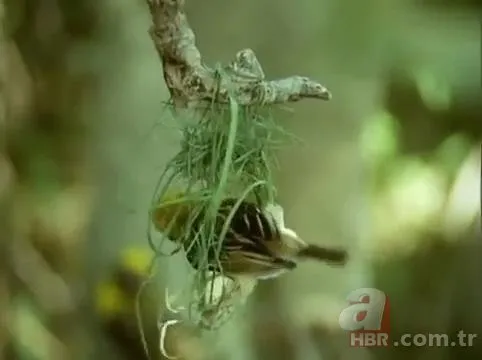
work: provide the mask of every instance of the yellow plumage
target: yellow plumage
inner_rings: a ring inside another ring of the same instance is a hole
[[[159,202],[156,208],[151,212],[151,218],[156,230],[166,235],[173,241],[177,241],[182,238],[185,233],[187,224],[194,208],[196,206],[194,201],[186,198],[183,192],[171,190],[166,193]]]

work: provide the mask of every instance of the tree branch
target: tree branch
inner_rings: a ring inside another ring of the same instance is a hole
[[[201,55],[195,43],[195,35],[188,23],[184,9],[184,0],[147,0],[152,17],[153,25],[149,31],[162,63],[165,82],[177,107],[187,107],[190,103],[205,100],[228,103],[231,94],[240,105],[250,105],[271,104],[297,101],[303,98],[310,98],[328,100],[332,97],[330,92],[319,83],[306,77],[294,76],[278,80],[269,81],[265,79],[263,71],[253,51],[249,49],[239,51],[232,63],[218,70],[213,69],[203,64]]]

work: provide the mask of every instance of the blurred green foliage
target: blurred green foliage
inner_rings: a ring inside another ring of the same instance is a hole
[[[227,62],[236,51],[246,46],[255,49],[269,78],[295,73],[320,78],[335,95],[328,105],[308,101],[293,105],[293,115],[282,114],[275,120],[304,141],[278,150],[280,168],[273,173],[288,221],[304,237],[348,246],[353,260],[348,269],[332,270],[305,263],[294,273],[260,285],[241,317],[203,343],[203,351],[191,344],[192,332],[178,328],[169,341],[172,346],[191,348],[188,359],[277,359],[281,354],[302,360],[380,358],[387,360],[414,356],[425,359],[481,359],[481,342],[469,349],[413,347],[369,350],[350,347],[336,320],[347,293],[357,287],[378,287],[391,297],[393,334],[430,332],[454,334],[460,329],[482,335],[482,289],[479,275],[482,270],[482,245],[480,239],[480,145],[482,129],[479,4],[475,1],[341,1],[287,0],[228,2],[221,0],[187,1],[188,14],[206,63]],[[0,353],[7,359],[144,359],[135,308],[137,290],[146,278],[145,267],[150,258],[145,234],[148,208],[159,173],[180,149],[176,119],[164,110],[162,102],[168,98],[158,59],[148,34],[149,20],[144,1],[4,0],[7,8],[7,53],[0,53],[0,62],[6,60],[7,79],[0,78],[0,93],[9,103],[8,121],[0,124],[8,139],[0,154],[0,193],[2,242],[0,272],[0,316],[9,320],[5,331],[0,331]],[[166,306],[160,293],[168,285],[180,289],[189,276],[181,254],[161,260],[152,286],[141,302],[147,337],[153,355],[158,349],[157,316]],[[48,299],[60,299],[65,292],[74,300],[61,312],[52,300],[49,308],[34,287],[42,284]]]

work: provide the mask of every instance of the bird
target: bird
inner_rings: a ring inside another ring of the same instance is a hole
[[[331,265],[343,266],[347,262],[348,255],[345,249],[321,246],[308,243],[301,239],[295,231],[285,226],[283,209],[279,204],[271,203],[263,207],[252,201],[231,197],[227,197],[222,200],[216,213],[212,218],[214,239],[207,244],[199,238],[209,222],[209,204],[205,201],[188,199],[183,192],[168,192],[151,212],[151,220],[156,230],[166,235],[168,239],[183,247],[189,264],[197,270],[204,266],[205,270],[223,273],[227,276],[248,276],[261,280],[273,278],[295,269],[300,261],[313,260]],[[227,229],[223,237],[223,227]]]

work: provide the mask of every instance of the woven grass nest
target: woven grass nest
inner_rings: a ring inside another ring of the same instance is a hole
[[[277,124],[271,113],[271,108],[240,106],[233,100],[227,105],[213,103],[202,109],[195,109],[196,118],[180,120],[182,136],[180,150],[169,162],[159,180],[153,199],[152,210],[168,204],[165,201],[167,194],[175,189],[184,195],[174,201],[179,202],[196,200],[201,207],[212,208],[212,212],[203,212],[203,223],[210,224],[215,220],[209,214],[215,214],[222,200],[227,197],[232,197],[241,201],[246,199],[257,202],[261,207],[273,201],[277,190],[272,177],[272,169],[277,165],[275,155],[278,148],[293,137]],[[195,239],[197,248],[202,250],[196,253],[198,266],[194,271],[191,289],[191,314],[198,314],[197,318],[205,312],[212,312],[213,308],[207,308],[206,301],[208,291],[214,291],[215,284],[207,268],[208,254],[221,248],[217,242],[213,227],[205,226]],[[151,226],[148,237],[151,246],[157,255],[166,255],[163,250],[163,244],[156,243],[151,235]],[[185,244],[193,242],[188,231],[180,242]],[[196,217],[199,222],[199,210],[192,213],[192,219],[187,219],[188,224]],[[170,228],[163,230],[164,239],[169,238]]]
[[[276,166],[275,153],[278,147],[295,138],[283,130],[271,115],[271,106],[307,99],[330,100],[332,95],[321,83],[308,77],[296,75],[276,80],[268,80],[254,52],[250,49],[244,49],[238,52],[232,62],[225,66],[211,67],[204,62],[196,44],[194,32],[188,22],[183,0],[146,0],[151,16],[152,26],[149,32],[162,64],[163,77],[171,95],[173,112],[186,109],[193,110],[195,116],[189,119],[177,118],[181,126],[182,137],[180,151],[168,164],[160,178],[153,199],[149,215],[149,244],[157,255],[163,255],[163,244],[153,240],[151,218],[155,210],[167,205],[165,200],[173,190],[184,195],[171,200],[180,203],[199,204],[199,209],[190,210],[189,219],[182,219],[189,226],[177,241],[181,245],[196,243],[196,265],[193,269],[192,286],[187,286],[191,300],[188,307],[190,320],[204,328],[213,328],[223,324],[235,304],[231,295],[226,298],[225,294],[244,293],[224,276],[208,269],[208,259],[213,252],[218,256],[222,246],[217,239],[223,239],[223,232],[216,234],[215,227],[218,211],[222,201],[228,197],[236,199],[239,203],[244,200],[254,201],[261,207],[273,203],[276,196],[276,187],[273,181],[272,170]],[[165,323],[160,326],[162,355],[168,357],[163,346],[167,327]],[[194,237],[189,228],[194,221],[201,224]],[[165,238],[169,238],[172,228],[168,226],[161,230]],[[176,250],[187,252],[184,245]],[[165,307],[170,308],[168,296]],[[225,222],[229,224],[230,214]],[[236,211],[236,204],[231,211]]]

